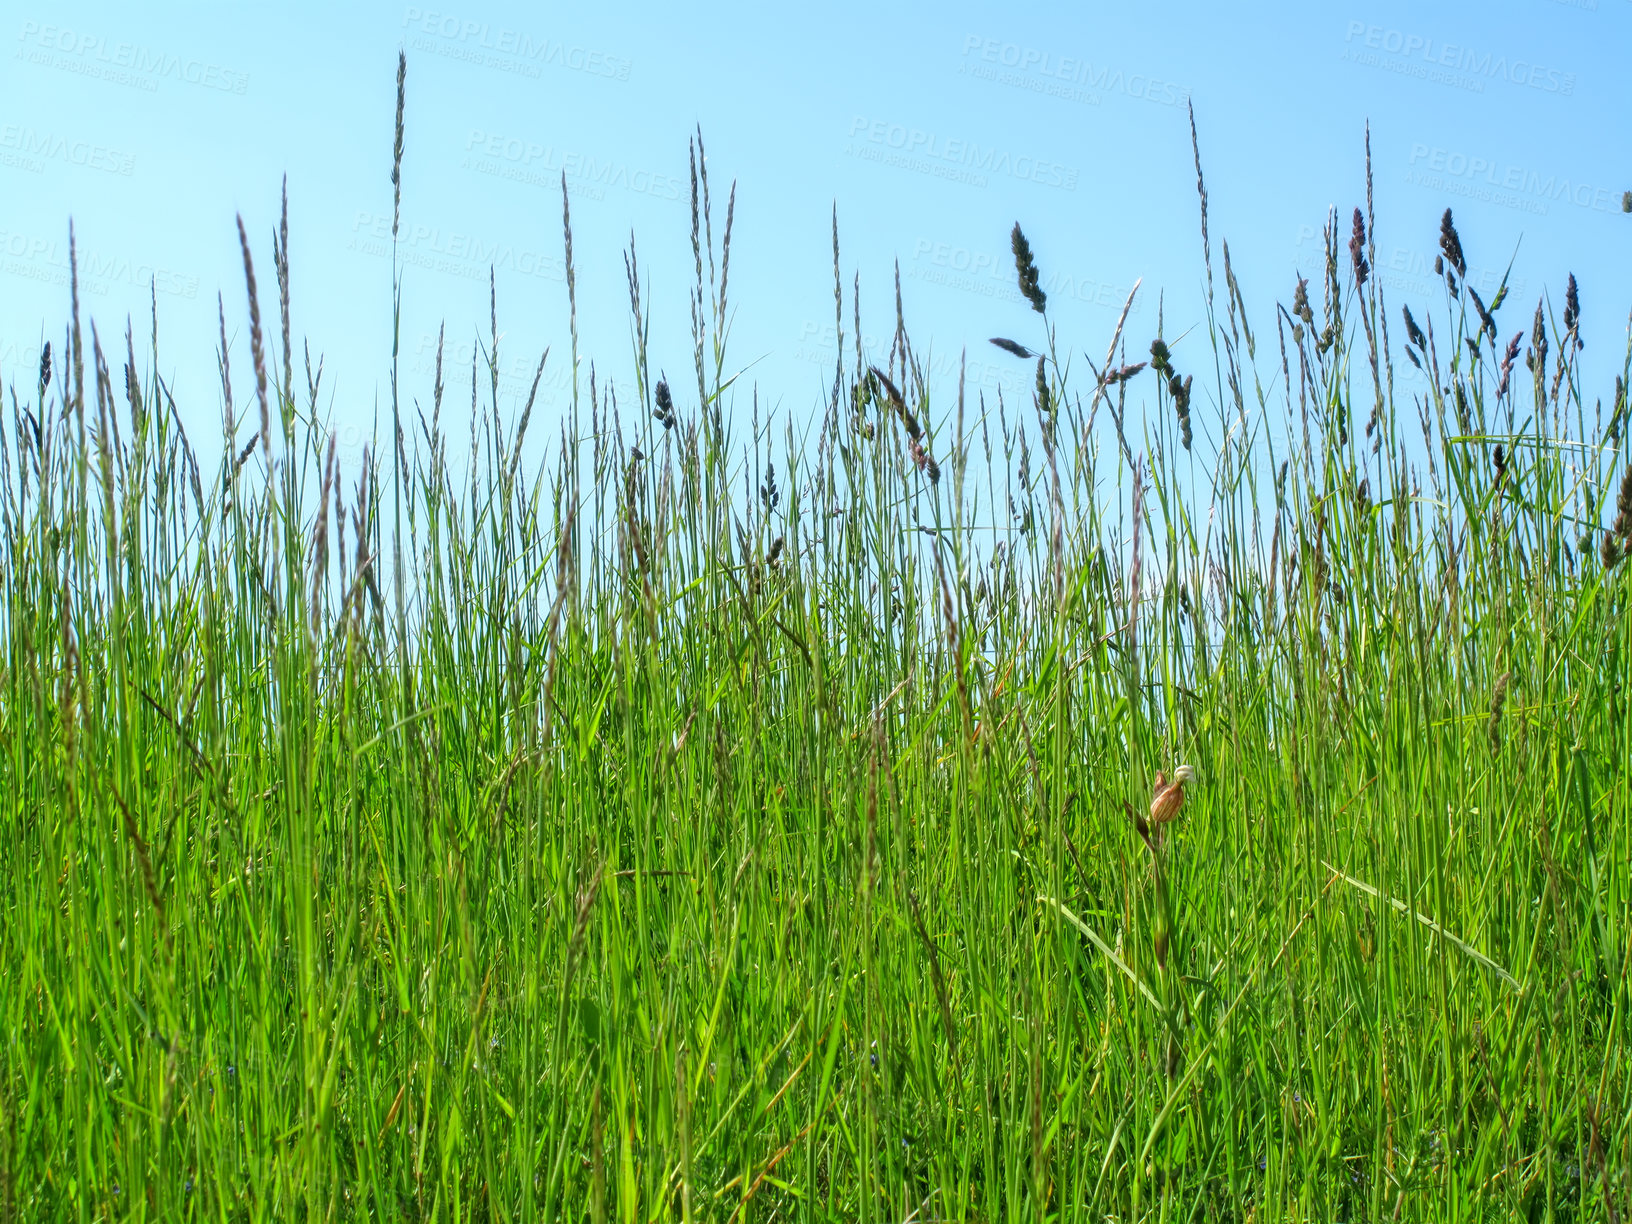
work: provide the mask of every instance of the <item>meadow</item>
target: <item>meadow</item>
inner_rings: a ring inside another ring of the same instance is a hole
[[[347,478],[289,310],[288,225],[268,252],[241,235],[247,296],[222,302],[220,465],[204,471],[152,352],[81,317],[77,281],[62,340],[11,383],[0,443],[5,653],[0,694],[0,1220],[1625,1220],[1632,1214],[1627,965],[1632,737],[1632,467],[1628,455],[1628,371],[1584,366],[1575,278],[1551,268],[1539,303],[1476,294],[1452,214],[1395,222],[1437,253],[1437,303],[1393,303],[1378,284],[1370,201],[1328,219],[1321,274],[1251,311],[1208,224],[1202,152],[1195,152],[1207,323],[1180,339],[1155,332],[1057,336],[1022,223],[1010,236],[1026,318],[999,345],[1035,385],[1027,402],[931,393],[899,299],[890,353],[863,354],[858,281],[845,284],[835,222],[833,308],[842,350],[809,437],[773,430],[727,360],[732,206],[691,149],[694,372],[654,378],[638,252],[627,252],[632,350],[581,378],[542,462],[523,454],[533,403],[500,400],[498,313],[471,359],[439,348],[432,386],[401,388],[393,355],[389,421]],[[253,400],[234,403],[229,348],[246,317]],[[1187,765],[1178,818],[1153,822],[1152,793]],[[583,371],[574,305],[574,325],[549,358]]]

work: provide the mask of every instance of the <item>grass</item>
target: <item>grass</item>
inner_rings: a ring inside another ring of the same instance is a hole
[[[1182,1220],[1625,1219],[1632,1213],[1627,971],[1632,638],[1632,504],[1623,367],[1606,421],[1573,341],[1580,308],[1479,301],[1459,280],[1460,242],[1445,215],[1443,300],[1405,320],[1368,274],[1373,222],[1357,210],[1350,251],[1334,218],[1323,275],[1252,329],[1227,256],[1203,333],[1155,345],[1118,327],[1101,364],[1069,372],[1040,292],[1011,346],[1041,354],[1032,403],[930,402],[905,325],[879,368],[841,361],[814,448],[787,441],[776,467],[724,364],[730,220],[716,246],[706,176],[694,176],[696,391],[651,379],[639,270],[630,251],[634,349],[621,408],[590,378],[545,463],[532,467],[497,401],[496,334],[473,363],[467,470],[447,459],[455,366],[439,357],[429,420],[403,407],[348,491],[317,409],[319,371],[297,386],[282,232],[276,335],[262,326],[247,239],[255,403],[232,404],[223,318],[223,465],[206,480],[165,386],[73,313],[62,349],[12,401],[2,440],[5,665],[0,673],[0,1219]],[[1156,773],[1196,772],[1177,820],[1147,828]],[[1022,290],[1048,261],[1014,233]],[[846,325],[835,225],[835,316]]]

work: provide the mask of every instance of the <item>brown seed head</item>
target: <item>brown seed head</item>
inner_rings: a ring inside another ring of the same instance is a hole
[[[1500,378],[1497,390],[1498,400],[1507,393],[1511,371],[1517,357],[1523,336],[1522,331],[1515,334],[1510,341],[1500,367]]]
[[[1542,302],[1538,300],[1533,322],[1531,338],[1531,349],[1526,355],[1527,367],[1537,374],[1538,378],[1543,376],[1548,349],[1548,343]]]
[[[1366,238],[1364,217],[1360,209],[1356,207],[1353,214],[1353,226],[1349,247],[1357,288],[1363,288],[1370,271],[1370,267],[1365,256]]]
[[[1574,347],[1579,350],[1583,346],[1578,336],[1580,307],[1577,282],[1572,272],[1568,277],[1563,320],[1566,331],[1574,340]]]
[[[1468,292],[1481,322],[1481,333],[1488,331],[1493,341],[1496,337],[1496,327],[1491,309],[1487,307],[1475,289],[1469,284]]]
[[[992,337],[989,342],[1003,350],[1022,359],[1029,359],[1036,355],[1026,347],[1011,339],[999,337]]]
[[[1011,231],[1011,247],[1014,253],[1020,290],[1038,313],[1043,313],[1046,308],[1046,295],[1039,287],[1039,276],[1029,244],[1017,221]]]
[[[1447,208],[1443,215],[1441,224],[1440,243],[1444,258],[1449,265],[1455,268],[1456,272],[1465,278],[1466,272],[1466,262],[1461,243],[1453,222],[1451,209]]]
[[[1413,316],[1408,305],[1403,305],[1402,309],[1408,338],[1412,344],[1425,353],[1427,349],[1427,343],[1425,335]]]
[[[1621,537],[1627,547],[1632,548],[1632,463],[1629,463],[1625,470],[1617,498],[1617,516],[1611,529],[1614,534]]]

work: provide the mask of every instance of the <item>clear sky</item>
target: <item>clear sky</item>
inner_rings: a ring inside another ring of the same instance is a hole
[[[1195,104],[1216,262],[1227,239],[1255,329],[1272,335],[1274,302],[1289,302],[1298,270],[1319,282],[1322,221],[1364,203],[1363,126],[1372,124],[1379,262],[1391,309],[1441,300],[1431,269],[1441,211],[1453,207],[1476,287],[1492,289],[1517,250],[1504,333],[1519,328],[1544,290],[1561,306],[1566,274],[1579,276],[1589,371],[1606,397],[1621,363],[1632,296],[1632,218],[1620,210],[1632,173],[1625,62],[1632,45],[1632,0],[1497,0],[1485,4],[1123,5],[530,5],[499,0],[287,5],[20,2],[5,5],[0,101],[0,379],[30,388],[41,338],[59,338],[66,314],[67,218],[79,234],[84,302],[108,340],[134,315],[138,353],[147,345],[149,279],[158,287],[161,365],[195,437],[216,432],[216,291],[224,292],[240,406],[247,402],[247,310],[233,214],[241,211],[255,243],[265,311],[276,314],[271,248],[281,176],[288,173],[295,328],[327,362],[325,409],[350,444],[389,396],[391,148],[397,50],[408,52],[403,340],[408,398],[428,399],[430,346],[442,321],[462,362],[488,315],[488,263],[495,263],[509,411],[545,344],[554,346],[538,411],[546,422],[567,403],[567,292],[562,276],[561,173],[571,194],[583,354],[622,386],[632,369],[622,253],[633,230],[654,303],[653,364],[670,372],[685,416],[695,409],[686,292],[691,279],[687,138],[702,125],[719,232],[731,179],[739,180],[729,293],[736,309],[727,366],[748,366],[762,402],[803,423],[822,400],[833,364],[831,210],[837,203],[845,282],[860,271],[865,335],[882,360],[893,326],[892,262],[899,259],[908,327],[946,390],[967,345],[972,387],[1002,380],[1024,399],[1032,371],[985,344],[995,334],[1036,343],[1039,321],[1016,297],[1007,234],[1018,219],[1032,241],[1063,342],[1099,360],[1129,287],[1144,278],[1129,353],[1153,336],[1159,291],[1170,338],[1199,323],[1203,274],[1186,100]],[[1196,417],[1209,452],[1218,424],[1210,407]]]

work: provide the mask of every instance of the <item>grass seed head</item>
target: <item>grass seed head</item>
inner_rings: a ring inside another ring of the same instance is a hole
[[[1412,314],[1408,305],[1401,305],[1408,338],[1410,342],[1423,352],[1427,352],[1427,341],[1425,335]]]
[[[1440,238],[1440,246],[1445,260],[1457,273],[1465,278],[1467,266],[1462,246],[1452,218],[1452,210],[1447,208],[1442,216]]]
[[[1499,756],[1502,748],[1502,737],[1501,730],[1503,713],[1511,679],[1511,671],[1505,671],[1496,679],[1493,689],[1487,726],[1487,738],[1492,756]]]
[[[1190,404],[1193,375],[1181,377],[1174,371],[1169,375],[1168,388],[1174,403],[1180,426],[1182,444],[1185,450],[1191,450],[1193,438],[1190,410]]]
[[[1487,308],[1482,299],[1473,286],[1468,285],[1468,293],[1474,305],[1481,324],[1480,337],[1487,332],[1493,341],[1496,337],[1496,327],[1491,308]]]
[[[1309,327],[1313,327],[1313,315],[1308,293],[1308,279],[1300,276],[1294,293],[1293,314]]]
[[[674,428],[677,421],[670,389],[665,379],[660,378],[655,387],[655,395],[656,409],[653,414],[663,425],[666,430]]]
[[[911,439],[910,444],[915,461],[920,470],[927,476],[932,484],[937,484],[940,477],[940,469],[938,464],[931,454],[915,439]]]
[[[400,51],[396,82],[397,87],[395,121],[395,134],[391,180],[393,188],[393,240],[397,237],[400,223],[401,167],[404,149],[405,123],[405,92],[406,58],[405,51]]]
[[[1548,349],[1543,303],[1539,299],[1532,324],[1531,349],[1526,356],[1527,365],[1539,378],[1543,376]]]
[[[1580,308],[1578,288],[1576,279],[1571,272],[1567,281],[1563,320],[1566,332],[1574,342],[1574,347],[1578,350],[1584,347],[1579,338],[1579,320]]]
[[[1505,395],[1508,389],[1511,372],[1521,346],[1523,335],[1522,331],[1515,334],[1510,340],[1500,367],[1500,377],[1496,395],[1498,399]]]
[[[1612,535],[1619,538],[1623,552],[1632,551],[1632,463],[1628,463],[1618,493],[1616,506],[1617,514],[1610,530]]]
[[[760,485],[759,489],[761,500],[765,510],[768,515],[775,512],[779,505],[781,493],[776,483],[774,462],[768,462],[766,472],[766,481]]]
[[[1364,218],[1360,209],[1356,207],[1353,213],[1353,226],[1349,247],[1357,290],[1363,287],[1371,271],[1365,255],[1366,243],[1366,235]]]
[[[1039,276],[1029,244],[1017,221],[1011,233],[1011,245],[1015,258],[1020,291],[1029,301],[1036,312],[1044,314],[1046,307],[1046,295],[1039,287]]]

